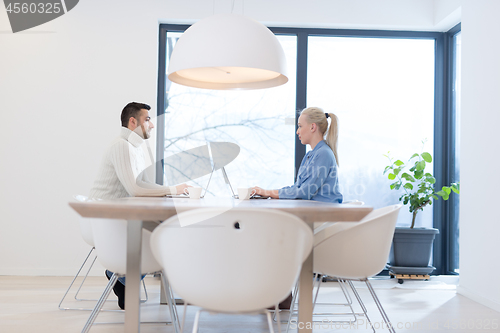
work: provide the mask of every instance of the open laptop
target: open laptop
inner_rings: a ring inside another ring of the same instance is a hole
[[[226,184],[229,185],[230,191],[231,189],[232,197],[235,199],[239,199],[239,198],[238,194],[235,193],[230,182],[224,167],[222,167],[221,170]],[[266,199],[270,197],[265,196],[255,195],[249,198],[252,199]]]
[[[204,189],[205,190],[203,194],[199,196],[201,197],[199,198],[204,198],[208,190],[212,176],[215,170],[215,164],[210,174],[210,176],[206,186]],[[168,195],[165,197],[172,198],[189,198],[189,195],[183,193],[181,194],[172,195]]]

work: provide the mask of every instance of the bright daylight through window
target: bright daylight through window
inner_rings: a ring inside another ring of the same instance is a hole
[[[175,153],[206,144],[208,142],[230,142],[238,144],[241,149],[239,156],[225,168],[233,187],[247,187],[258,185],[267,188],[278,188],[294,183],[295,104],[296,36],[278,36],[286,55],[290,82],[284,85],[267,89],[234,91],[191,88],[167,81],[165,111],[165,158]],[[229,196],[230,192],[223,180],[220,172],[215,172],[206,196]],[[167,32],[167,69],[168,67],[168,57],[181,33]],[[198,186],[207,186],[208,176],[194,180]],[[163,182],[168,185],[168,178]]]
[[[325,111],[335,113],[339,119],[339,174],[342,192],[345,200],[358,199],[376,208],[396,203],[404,190],[391,191],[389,187],[390,181],[382,174],[389,160],[383,155],[390,151],[390,155],[398,159],[406,159],[423,149],[433,154],[434,108],[434,39],[408,39],[321,37],[309,37],[308,56],[307,106],[321,106]],[[432,227],[432,206],[427,208],[417,218],[420,226]],[[397,223],[407,226],[412,219],[407,209],[402,209]],[[420,144],[422,140],[427,140],[424,147]],[[432,172],[432,164],[426,167]]]

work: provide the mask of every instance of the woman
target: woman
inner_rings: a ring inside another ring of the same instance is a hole
[[[313,200],[327,202],[341,203],[343,199],[342,195],[339,191],[339,187],[337,174],[338,164],[337,146],[338,136],[338,118],[332,113],[325,113],[321,108],[311,107],[303,110],[298,120],[298,125],[297,134],[303,145],[309,144],[312,150],[305,155],[300,166],[295,184],[278,190],[266,190],[259,187],[253,187],[257,195],[266,196],[277,199],[296,199]],[[332,123],[328,126],[328,117]]]

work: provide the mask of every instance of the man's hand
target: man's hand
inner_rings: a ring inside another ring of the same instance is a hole
[[[186,192],[183,192],[190,187],[193,187],[189,185],[188,185],[184,183],[185,184],[181,184],[176,186],[177,194],[181,194]]]

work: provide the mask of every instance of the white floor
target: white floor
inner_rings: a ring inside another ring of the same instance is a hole
[[[459,279],[455,277],[434,277],[429,281],[407,281],[400,286],[395,279],[378,279],[371,281],[389,317],[397,332],[442,332],[446,331],[469,332],[500,332],[500,313],[455,293],[455,288]],[[0,276],[0,333],[30,332],[43,333],[61,333],[80,332],[89,315],[90,311],[59,310],[57,306],[65,290],[71,281],[70,277],[22,277]],[[264,315],[245,316],[241,315],[227,315],[203,313],[200,322],[200,333],[245,332],[267,332],[267,323]],[[149,301],[143,305],[141,320],[146,321],[154,321],[169,320],[167,305],[159,305],[159,281],[152,277],[146,277],[146,283],[148,287]],[[316,322],[314,332],[371,332],[364,319],[360,319],[352,325],[332,323],[328,320],[338,320],[338,317],[323,317],[323,323]],[[383,326],[381,317],[366,287],[357,283],[358,290],[368,309],[368,313],[378,332],[388,332]],[[80,296],[88,298],[97,298],[107,282],[104,277],[90,277],[86,283]],[[324,284],[320,291],[319,302],[342,302],[343,300],[338,283],[331,282]],[[90,332],[124,332],[123,324],[95,324]],[[143,324],[140,332],[173,332],[173,327],[160,324]],[[124,315],[120,312],[106,312],[100,314],[97,321],[123,322]],[[94,302],[70,300],[74,293],[68,299],[64,306],[92,307]],[[189,306],[185,330],[190,333],[196,308]],[[105,307],[109,309],[118,309],[113,293]],[[337,306],[333,311],[345,311],[345,307]],[[322,311],[327,309],[320,305],[316,310]],[[283,332],[287,325],[282,325]],[[359,305],[355,310],[360,311]]]

